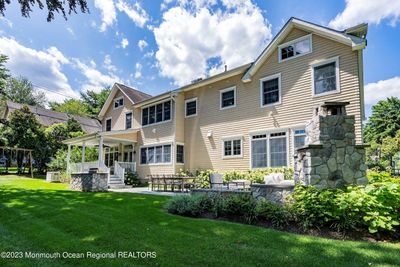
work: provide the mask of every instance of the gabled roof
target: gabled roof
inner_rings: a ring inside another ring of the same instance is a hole
[[[98,120],[65,113],[55,111],[36,106],[26,105],[30,110],[37,118],[39,123],[45,127],[48,127],[55,123],[62,123],[67,122],[69,118],[73,118],[79,122],[81,126],[83,131],[87,133],[92,133],[97,132],[101,130],[101,126]],[[18,109],[20,109],[25,105],[6,100],[6,107],[8,110],[8,114]]]
[[[152,98],[152,96],[150,95],[133,88],[127,86],[119,83],[115,83],[113,86],[111,91],[98,116],[99,119],[102,119],[115,96],[118,91],[121,91],[131,103],[132,104],[138,103],[150,98]]]
[[[275,50],[282,41],[283,41],[293,28],[295,28],[310,32],[321,36],[344,44],[352,47],[353,50],[357,50],[365,48],[367,41],[366,43],[367,24],[361,24],[343,31],[339,31],[312,23],[296,18],[292,17],[284,26],[273,39],[257,59],[253,62],[252,66],[248,69],[242,78],[242,82],[250,82],[253,76],[260,67]],[[363,36],[364,38],[359,37]]]

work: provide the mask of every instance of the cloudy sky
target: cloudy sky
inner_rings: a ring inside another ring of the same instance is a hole
[[[90,14],[80,14],[69,16],[66,22],[60,15],[51,23],[46,22],[47,12],[35,9],[30,18],[23,18],[20,14],[19,7],[15,0],[7,9],[4,17],[0,17],[0,53],[8,55],[10,59],[7,65],[13,75],[21,75],[30,79],[36,87],[46,91],[49,100],[61,101],[67,97],[78,97],[80,91],[91,90],[98,90],[115,82],[121,82],[153,95],[173,89],[185,84],[198,77],[203,77],[217,73],[227,64],[230,69],[254,60],[289,18],[293,16],[336,29],[344,29],[362,22],[369,22],[368,45],[364,53],[364,63],[366,91],[365,101],[368,114],[372,104],[389,96],[400,96],[400,0],[353,0],[333,1],[323,0],[315,1],[303,0],[300,5],[298,0],[283,1],[247,0],[165,0],[159,1],[97,0],[89,1]]]

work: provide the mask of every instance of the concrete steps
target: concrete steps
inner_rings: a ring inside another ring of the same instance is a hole
[[[118,189],[125,188],[125,186],[124,182],[120,177],[113,175],[110,176],[110,182],[109,180],[108,187],[111,189]]]

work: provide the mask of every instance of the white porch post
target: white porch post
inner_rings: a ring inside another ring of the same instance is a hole
[[[70,164],[71,150],[71,146],[72,145],[68,144],[68,149],[67,156],[66,161],[67,159],[67,173],[70,174]]]
[[[85,146],[86,148],[85,141],[82,145],[82,163],[86,162],[85,161]]]
[[[100,165],[103,161],[103,138],[101,135],[99,141],[98,157],[98,159]]]

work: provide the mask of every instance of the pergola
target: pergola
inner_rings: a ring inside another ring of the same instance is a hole
[[[18,157],[18,155],[19,152],[23,152],[24,154],[24,156],[26,152],[29,156],[29,164],[31,177],[33,178],[33,168],[32,164],[33,160],[32,154],[33,150],[32,149],[28,149],[22,148],[12,147],[0,146],[0,152],[1,150],[0,156],[1,158],[5,158],[5,150],[10,151],[12,157],[13,150]],[[7,160],[9,160],[8,157]]]

